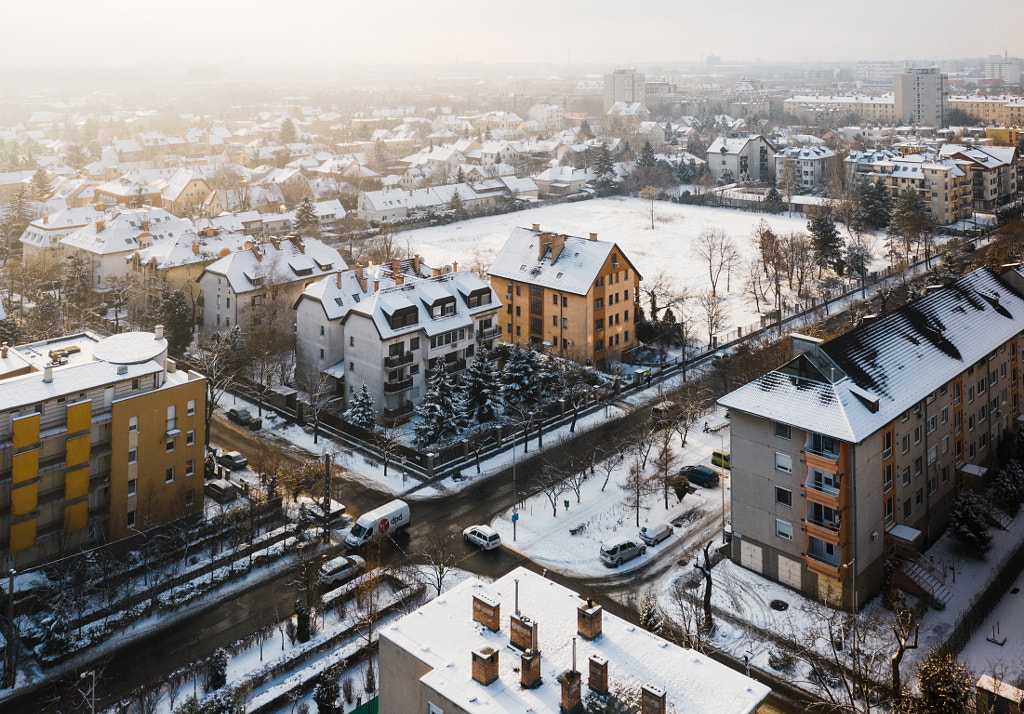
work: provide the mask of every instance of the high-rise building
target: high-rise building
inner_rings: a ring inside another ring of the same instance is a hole
[[[14,347],[0,346],[0,556],[4,569],[23,568],[81,548],[122,538],[157,525],[202,513],[205,430],[205,379],[195,372],[180,370],[167,356],[167,343],[159,326],[156,332],[130,332],[102,338],[87,332]]]
[[[916,125],[942,127],[946,126],[947,102],[947,76],[939,71],[938,67],[906,69],[903,73],[894,75],[895,95],[895,110],[896,120]]]
[[[620,69],[604,76],[604,110],[608,111],[616,102],[632,103],[636,102],[644,104],[646,99],[645,75],[633,69]]]

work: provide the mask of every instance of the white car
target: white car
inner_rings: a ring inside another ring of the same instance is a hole
[[[320,568],[319,577],[321,584],[330,585],[342,583],[354,577],[365,569],[365,560],[358,556],[341,556],[325,562]]]
[[[463,531],[463,536],[466,541],[477,546],[482,550],[486,551],[495,549],[500,547],[501,543],[500,534],[490,527],[485,525],[475,525],[467,528]]]

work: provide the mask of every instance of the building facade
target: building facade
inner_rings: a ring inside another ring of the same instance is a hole
[[[881,589],[885,560],[893,558],[904,578],[941,601],[941,574],[934,583],[914,581],[915,567],[928,568],[918,551],[939,538],[959,490],[978,486],[998,442],[1011,432],[1021,411],[1019,370],[1024,322],[1024,299],[1012,283],[1024,284],[1024,276],[1013,271],[1002,278],[984,267],[886,316],[827,342],[794,334],[792,360],[720,399],[731,415],[733,561],[804,593],[848,607],[862,603]]]
[[[179,371],[167,355],[167,343],[159,326],[156,333],[133,332],[103,339],[88,332],[12,348],[0,347],[0,508],[0,550],[5,568],[23,568],[86,547],[123,538],[157,525],[201,514],[203,507],[203,467],[205,436],[205,378],[191,371]]]
[[[902,73],[894,75],[895,116],[897,121],[939,128],[946,126],[946,117],[948,109],[948,88],[947,75],[943,74],[938,67],[907,69]]]
[[[757,182],[762,181],[767,182],[775,177],[775,160],[776,148],[764,137],[757,134],[738,137],[718,136],[707,151],[707,167],[713,178],[729,183],[745,180]]]
[[[604,75],[604,111],[608,111],[615,104],[619,102],[646,104],[646,81],[644,73],[639,73],[634,69],[619,69]]]

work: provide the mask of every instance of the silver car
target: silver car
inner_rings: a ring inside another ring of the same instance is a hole
[[[621,537],[602,543],[600,554],[601,561],[607,566],[616,567],[627,561],[644,554],[646,550],[646,546],[639,542],[639,540],[628,537]]]

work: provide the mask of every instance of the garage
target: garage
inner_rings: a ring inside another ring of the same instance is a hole
[[[798,591],[801,589],[801,571],[802,567],[799,561],[780,555],[778,557],[778,580],[782,583]]]
[[[742,566],[758,573],[763,573],[762,547],[742,540],[740,550]]]

